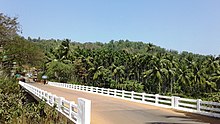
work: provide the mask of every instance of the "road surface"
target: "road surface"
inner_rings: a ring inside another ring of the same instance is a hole
[[[194,114],[175,111],[171,109],[167,109],[138,103],[128,101],[110,97],[78,91],[55,87],[54,86],[46,85],[38,83],[31,83],[31,85],[33,85],[39,88],[57,95],[58,96],[64,97],[66,99],[70,101],[75,101],[77,104],[77,98],[82,97],[80,98],[85,98],[91,100],[92,104],[91,124],[210,124],[220,124],[220,119],[212,118],[211,118],[204,116]]]

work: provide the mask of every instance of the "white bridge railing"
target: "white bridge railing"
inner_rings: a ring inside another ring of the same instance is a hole
[[[56,105],[57,107],[56,109],[61,113],[66,116],[66,117],[72,121],[77,124],[90,124],[91,116],[91,101],[83,98],[78,98],[78,104],[76,104],[72,101],[69,101],[62,97],[59,97],[46,91],[40,89],[29,84],[19,81],[19,84],[24,88],[37,97],[41,99],[45,99],[50,106],[52,106]]]
[[[97,87],[78,85],[62,83],[50,82],[48,84],[52,86],[54,86],[64,88],[92,93],[98,94],[106,96],[111,96],[111,97],[123,99],[135,102],[146,104],[155,105],[161,107],[170,108],[183,111],[195,113],[209,116],[213,117],[217,117],[220,118],[220,103],[215,102],[203,101],[200,99],[194,100],[196,99],[190,99],[182,98],[175,96],[163,96],[158,94],[154,94],[138,93],[133,91],[129,91],[113,89],[101,88]]]

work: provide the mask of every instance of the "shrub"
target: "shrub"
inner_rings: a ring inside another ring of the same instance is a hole
[[[57,112],[56,108],[55,110],[56,106],[52,107],[46,104],[47,103],[43,100],[38,103],[30,102],[24,102],[26,98],[23,92],[18,83],[15,79],[4,78],[0,77],[0,124],[10,124],[14,123],[23,124],[60,124],[67,123],[67,118],[66,118]]]

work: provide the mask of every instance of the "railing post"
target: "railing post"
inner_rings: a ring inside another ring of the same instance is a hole
[[[89,89],[90,92],[93,92],[93,86],[90,86]]]
[[[45,91],[42,91],[42,99],[46,98],[45,97]]]
[[[131,94],[131,98],[133,101],[134,97],[134,91],[132,91]]]
[[[101,94],[103,94],[104,88],[101,88]]]
[[[201,99],[197,99],[197,111],[200,112],[201,108],[201,102],[202,100]]]
[[[44,96],[46,100],[46,103],[48,101],[48,97],[46,96],[48,96],[48,92],[46,90],[44,93]]]
[[[158,104],[159,102],[159,94],[155,94],[155,104]]]
[[[54,106],[54,98],[55,98],[53,94],[51,97],[51,105]]]
[[[45,97],[43,98],[47,100],[46,95],[47,91],[44,91],[43,96]]]
[[[142,93],[142,102],[145,102],[145,93]]]
[[[36,89],[33,89],[33,92],[35,96],[36,94]]]
[[[124,98],[124,95],[125,91],[123,89],[122,91],[122,98]]]
[[[179,107],[179,101],[180,97],[174,97],[174,104],[175,102],[174,107],[177,108]]]
[[[83,98],[78,98],[78,114],[79,118],[77,120],[77,124],[90,124],[91,116],[91,101]]]
[[[38,94],[37,94],[40,99],[40,90],[42,89],[38,89]]]
[[[94,87],[93,91],[95,92],[93,93],[97,93],[98,91],[98,87]]]
[[[36,96],[39,97],[39,92],[36,88]]]
[[[98,87],[96,87],[96,93],[98,93]]]
[[[175,97],[173,95],[171,98],[171,107],[174,108],[175,106]]]
[[[65,99],[62,97],[60,97],[58,101],[58,110],[62,111],[62,101]]]
[[[39,93],[39,98],[42,99],[42,90],[40,88]]]
[[[117,89],[114,89],[114,95],[116,98],[117,94]]]
[[[70,100],[69,107],[69,117],[72,118],[72,106],[73,104]]]
[[[107,95],[110,95],[110,89],[108,87],[107,91]]]
[[[47,103],[50,104],[50,99],[51,93],[47,92]]]
[[[42,89],[41,91],[41,99],[43,99],[43,95],[44,91]]]
[[[42,90],[41,91],[41,97],[43,100],[44,96],[44,92],[46,91]]]
[[[85,86],[81,86],[81,90],[84,91]]]

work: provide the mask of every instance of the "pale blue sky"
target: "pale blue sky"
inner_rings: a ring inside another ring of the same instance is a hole
[[[23,33],[21,34],[25,37],[29,36],[35,38],[39,37],[48,39],[49,38],[61,39],[68,38],[74,41],[86,42],[87,41],[94,41],[107,42],[111,40],[127,39],[137,41],[149,42],[167,49],[172,49],[180,51],[187,51],[195,53],[218,55],[220,54],[220,0],[0,0],[0,11],[10,16],[17,16],[22,27]]]

